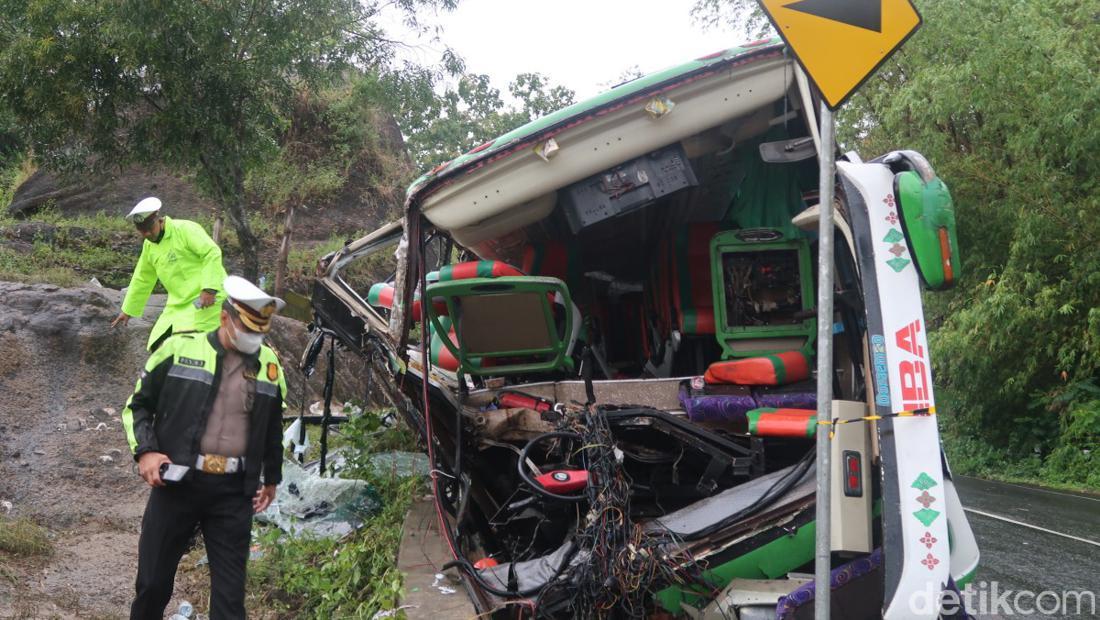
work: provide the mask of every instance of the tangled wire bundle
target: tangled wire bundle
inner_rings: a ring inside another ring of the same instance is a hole
[[[701,582],[702,567],[678,548],[666,534],[655,535],[648,533],[630,518],[630,482],[621,465],[621,452],[617,452],[609,424],[599,407],[586,407],[582,414],[565,418],[559,429],[581,436],[574,454],[589,473],[589,483],[586,490],[588,508],[575,539],[580,552],[587,555],[589,561],[576,564],[564,573],[557,583],[570,588],[569,606],[573,618],[640,618],[646,616],[646,606],[657,588],[673,584],[696,585]]]

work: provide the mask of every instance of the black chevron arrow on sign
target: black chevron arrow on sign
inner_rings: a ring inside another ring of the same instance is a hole
[[[882,0],[800,0],[782,7],[784,8],[806,13],[827,19],[882,33]]]

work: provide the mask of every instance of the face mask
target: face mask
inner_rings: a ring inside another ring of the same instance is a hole
[[[234,328],[229,338],[231,346],[239,352],[248,355],[254,354],[259,350],[264,338],[264,334],[239,331],[234,324]]]

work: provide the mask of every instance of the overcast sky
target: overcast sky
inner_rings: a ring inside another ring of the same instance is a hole
[[[461,0],[456,10],[425,21],[437,23],[441,27],[440,38],[464,58],[469,72],[488,74],[497,88],[506,93],[508,84],[517,73],[536,72],[547,75],[553,84],[560,84],[575,90],[578,101],[591,96],[617,83],[620,76],[635,67],[645,74],[745,42],[746,36],[713,28],[706,30],[693,22],[690,12],[695,0],[555,0],[551,2],[526,0]],[[418,53],[420,62],[432,62],[431,54],[442,49],[441,45],[424,39]]]

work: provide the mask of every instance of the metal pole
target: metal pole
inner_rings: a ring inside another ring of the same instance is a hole
[[[823,102],[821,106],[821,134],[819,158],[820,173],[819,200],[819,258],[817,314],[818,325],[817,338],[817,420],[829,422],[832,418],[832,401],[833,279],[833,212],[835,171],[834,120],[833,113]],[[815,620],[828,620],[830,615],[831,531],[831,487],[830,438],[831,424],[818,424],[817,429],[816,458],[816,543],[815,566]]]

